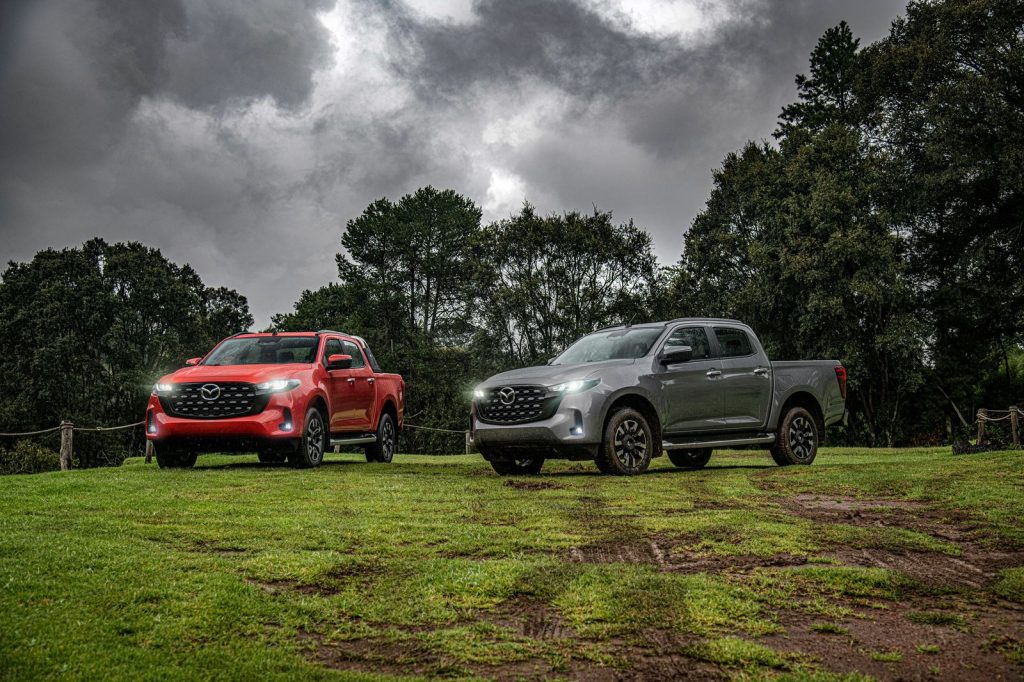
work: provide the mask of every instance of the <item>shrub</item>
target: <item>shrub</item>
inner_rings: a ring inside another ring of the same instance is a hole
[[[28,440],[22,440],[7,448],[0,447],[0,475],[42,473],[40,472],[60,470],[59,457],[57,452]]]

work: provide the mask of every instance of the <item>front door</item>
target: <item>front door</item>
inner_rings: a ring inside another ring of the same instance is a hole
[[[732,430],[758,430],[766,424],[772,397],[772,384],[771,367],[763,353],[758,351],[743,329],[716,326],[714,330],[722,358],[722,383],[724,401],[723,412],[725,425]]]
[[[722,417],[721,364],[719,358],[714,358],[705,327],[700,326],[679,327],[671,333],[662,350],[680,346],[689,346],[694,350],[691,360],[662,367],[658,376],[666,404],[667,417],[663,430],[667,436],[673,433],[715,431],[722,428]]]
[[[353,342],[332,338],[325,344],[324,363],[332,354],[346,354],[352,356],[352,366],[347,369],[329,370],[331,399],[331,429],[333,433],[342,432],[365,431],[370,429],[370,412],[374,403],[375,391],[372,372],[367,365],[359,348]]]

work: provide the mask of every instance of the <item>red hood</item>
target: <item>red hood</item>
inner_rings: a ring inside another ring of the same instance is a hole
[[[270,365],[196,366],[182,368],[162,378],[159,383],[212,382],[241,382],[258,383],[274,379],[288,379],[310,369],[311,365],[301,364],[295,364],[283,365]]]

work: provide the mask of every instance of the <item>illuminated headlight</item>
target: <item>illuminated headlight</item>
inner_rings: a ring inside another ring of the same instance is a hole
[[[294,389],[300,385],[300,381],[296,379],[276,379],[256,384],[256,394],[278,393]]]
[[[175,389],[175,385],[171,383],[157,383],[153,385],[152,394],[157,396],[170,394]]]
[[[483,399],[486,395],[486,391],[480,388],[478,388],[474,390],[474,398],[479,399]]]
[[[565,394],[576,393],[587,390],[596,386],[600,383],[600,378],[591,378],[593,379],[577,380],[570,381],[547,387],[549,391],[554,393]]]

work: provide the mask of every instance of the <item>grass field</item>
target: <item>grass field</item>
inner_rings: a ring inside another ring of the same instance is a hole
[[[592,464],[549,463],[541,476],[502,479],[477,455],[440,458],[398,455],[392,465],[367,464],[354,455],[334,455],[317,471],[258,465],[254,457],[206,457],[192,471],[163,471],[134,459],[121,468],[0,478],[0,675],[6,678],[368,678],[383,676],[614,679],[674,677],[814,680],[879,678],[1016,679],[1024,672],[1024,452],[954,456],[944,449],[894,450],[824,449],[813,467],[777,468],[764,453],[717,453],[704,471],[675,471],[663,457],[647,475],[629,479],[599,476]]]

